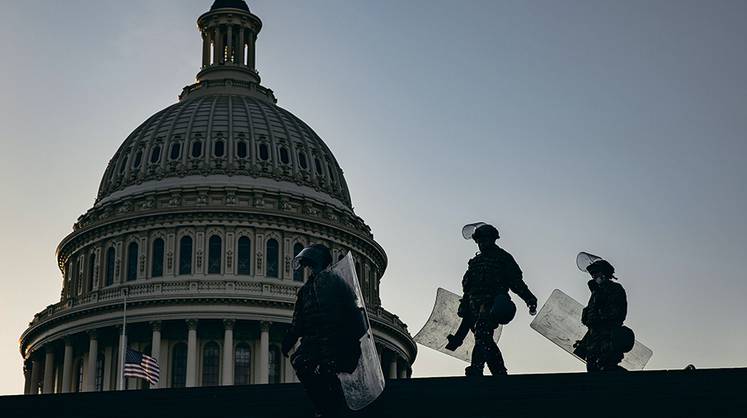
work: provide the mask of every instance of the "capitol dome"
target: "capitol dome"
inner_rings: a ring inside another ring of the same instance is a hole
[[[177,103],[151,116],[128,136],[108,163],[93,207],[76,221],[73,232],[60,243],[56,257],[64,279],[60,300],[38,313],[20,339],[27,393],[115,390],[118,386],[122,346],[126,346],[157,357],[162,373],[158,388],[297,382],[289,361],[280,355],[280,343],[292,318],[296,292],[306,278],[291,269],[291,260],[303,247],[317,242],[329,246],[336,260],[351,252],[367,304],[384,373],[390,378],[409,378],[416,353],[415,343],[399,318],[382,307],[378,289],[388,261],[364,220],[354,213],[348,187],[338,161],[320,137],[304,121],[276,105],[275,93],[263,86],[255,65],[256,38],[263,25],[242,0],[219,0],[197,21],[203,41],[202,64],[195,84],[185,87]],[[129,378],[123,382],[126,389],[149,387],[144,381]],[[125,300],[127,309],[126,337],[122,336]]]

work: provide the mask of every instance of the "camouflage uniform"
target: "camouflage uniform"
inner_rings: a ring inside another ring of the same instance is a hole
[[[291,362],[317,410],[325,416],[333,416],[341,410],[344,404],[344,398],[337,373],[342,372],[351,372],[356,368],[360,355],[359,335],[354,335],[360,326],[350,322],[359,316],[353,293],[340,277],[328,270],[312,275],[306,283],[299,289],[291,328],[288,332],[283,343],[283,350],[286,354],[300,337],[301,341],[299,348],[291,355]]]
[[[605,371],[622,369],[618,364],[622,361],[624,353],[613,342],[615,333],[621,329],[627,313],[627,307],[626,292],[619,283],[608,280],[603,281],[598,285],[595,280],[591,280],[587,283],[591,291],[591,296],[587,306],[582,311],[582,323],[589,328],[583,339],[576,343],[574,353],[587,361],[587,371]]]
[[[518,265],[510,254],[493,243],[469,261],[468,268],[462,282],[464,295],[460,309],[462,317],[474,320],[473,331],[475,338],[475,345],[472,355],[472,364],[466,370],[467,376],[482,375],[484,366],[486,362],[493,375],[506,374],[506,370],[502,356],[493,338],[494,332],[498,325],[490,313],[497,296],[502,295],[507,296],[510,289],[525,301],[528,306],[536,306],[537,300],[522,279],[522,272]]]

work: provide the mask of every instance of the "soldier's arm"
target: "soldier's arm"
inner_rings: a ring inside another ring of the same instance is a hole
[[[537,299],[533,293],[529,289],[523,279],[523,274],[520,268],[511,255],[507,255],[507,264],[508,274],[510,278],[509,283],[509,289],[520,297],[525,302],[528,307],[536,307],[537,303]]]
[[[605,322],[612,326],[621,325],[625,320],[627,313],[627,299],[625,290],[620,285],[614,287],[614,290],[610,296],[607,304],[604,308],[602,314],[604,322]]]

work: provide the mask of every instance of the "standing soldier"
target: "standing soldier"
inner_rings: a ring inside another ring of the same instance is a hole
[[[507,371],[500,351],[493,338],[495,329],[500,325],[508,324],[515,316],[516,308],[507,292],[510,290],[520,296],[528,306],[530,315],[536,315],[537,300],[522,279],[522,271],[512,256],[494,243],[499,237],[499,231],[491,225],[479,223],[465,226],[463,233],[465,239],[473,238],[480,250],[478,254],[470,260],[462,282],[464,294],[459,309],[459,316],[463,318],[463,323],[456,336],[449,336],[448,349],[454,350],[462,343],[467,327],[471,328],[475,337],[475,346],[472,354],[471,365],[465,369],[466,376],[482,376],[485,362],[493,375],[505,375]]]
[[[589,273],[592,279],[587,284],[591,292],[591,296],[587,306],[583,309],[581,321],[589,329],[583,338],[574,344],[574,354],[585,360],[588,372],[603,371],[625,370],[619,364],[622,360],[625,353],[631,350],[635,341],[633,331],[623,325],[627,312],[626,292],[620,284],[613,280],[615,269],[609,262],[598,257],[587,253],[580,253],[577,258],[577,264],[580,269]]]
[[[311,272],[308,281],[299,289],[294,312],[292,326],[286,335],[282,345],[282,352],[286,357],[300,338],[300,345],[290,358],[299,379],[304,386],[316,409],[318,417],[328,417],[337,416],[344,411],[345,399],[338,373],[349,373],[356,369],[361,353],[360,338],[366,332],[356,301],[356,297],[350,288],[339,275],[329,269],[332,259],[329,249],[322,245],[316,244],[304,249],[294,260],[294,270],[309,268]]]

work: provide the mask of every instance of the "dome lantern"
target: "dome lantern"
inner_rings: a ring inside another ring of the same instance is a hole
[[[199,17],[197,24],[203,39],[201,71],[197,75],[198,83],[202,81],[231,79],[256,84],[260,83],[260,78],[255,66],[255,56],[257,36],[262,27],[262,22],[256,15],[252,14],[243,0],[217,0],[208,12]]]

